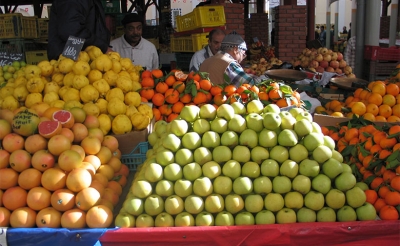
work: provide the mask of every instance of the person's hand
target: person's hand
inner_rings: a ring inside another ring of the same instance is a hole
[[[113,52],[115,52],[111,49],[113,48],[108,47],[107,51],[106,52],[106,53]]]

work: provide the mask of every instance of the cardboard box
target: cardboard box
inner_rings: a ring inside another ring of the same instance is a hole
[[[129,133],[125,134],[117,135],[113,135],[118,139],[119,145],[119,150],[121,151],[122,155],[131,153],[132,150],[141,142],[146,142],[150,133],[153,132],[155,122],[155,118],[153,118],[153,119],[150,123],[147,128],[141,131],[133,131]]]
[[[339,126],[337,125],[343,122],[346,122],[350,120],[350,118],[342,117],[336,117],[327,115],[319,114],[314,114],[313,118],[314,122],[318,123],[321,126]],[[400,122],[393,123],[385,122],[377,122],[379,121],[373,123],[379,126],[388,125],[400,125]]]
[[[325,99],[330,100],[335,100],[344,101],[345,99],[345,98],[344,94],[340,94],[326,93],[320,93],[319,96]]]

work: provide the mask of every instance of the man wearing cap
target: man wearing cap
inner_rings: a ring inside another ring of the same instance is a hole
[[[209,33],[208,40],[208,45],[207,45],[202,49],[196,52],[195,53],[192,58],[190,63],[189,70],[197,72],[199,69],[200,64],[206,59],[216,54],[219,50],[223,39],[224,39],[225,35],[224,31],[220,29],[214,29]]]
[[[234,32],[226,35],[221,44],[221,51],[215,55],[205,60],[200,66],[199,72],[205,72],[209,73],[210,81],[215,84],[232,84],[237,87],[244,83],[255,84],[255,80],[245,72],[240,64],[246,56],[247,47],[245,42],[242,37]]]
[[[159,59],[157,51],[153,43],[147,40],[142,37],[143,19],[141,16],[136,13],[130,13],[125,16],[121,21],[124,27],[124,35],[111,41],[110,45],[114,51],[118,52],[122,58],[130,58],[135,65],[140,65],[144,67],[148,70],[151,70],[159,68]]]

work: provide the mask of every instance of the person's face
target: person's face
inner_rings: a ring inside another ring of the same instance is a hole
[[[246,51],[243,50],[237,47],[235,48],[234,49],[234,53],[235,57],[234,55],[235,61],[236,59],[238,63],[240,63],[245,59],[247,55],[246,56]]]
[[[209,42],[209,45],[210,49],[214,56],[217,52],[218,52],[221,46],[221,42],[222,42],[225,36],[226,35],[220,34],[214,34],[213,37],[210,38],[208,44]]]
[[[131,43],[136,44],[139,42],[142,35],[142,23],[138,22],[134,22],[126,24],[125,29],[125,39],[126,39],[128,43],[133,44]]]

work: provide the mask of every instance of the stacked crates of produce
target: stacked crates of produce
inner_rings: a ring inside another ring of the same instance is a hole
[[[177,67],[185,70],[189,69],[189,63],[187,63],[187,58],[192,56],[195,52],[201,49],[208,44],[208,35],[211,30],[216,28],[225,29],[226,20],[223,6],[200,6],[202,7],[197,7],[191,12],[185,15],[179,16],[176,17],[177,32],[174,33],[170,41],[171,51],[176,53],[177,63]]]
[[[399,63],[400,59],[400,48],[394,46],[387,48],[376,46],[372,46],[366,45],[364,49],[364,59],[365,59],[363,71],[363,76],[365,80],[372,81],[382,79],[389,77]]]

